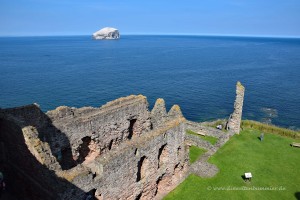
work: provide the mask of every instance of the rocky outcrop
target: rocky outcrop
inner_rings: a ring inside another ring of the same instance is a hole
[[[119,39],[120,37],[119,31],[117,29],[109,27],[106,27],[94,33],[93,34],[93,38],[96,39]]]
[[[244,87],[240,82],[237,82],[236,87],[236,99],[234,105],[234,110],[232,114],[230,116],[226,125],[226,129],[234,133],[239,134],[242,116],[243,105],[245,88]]]

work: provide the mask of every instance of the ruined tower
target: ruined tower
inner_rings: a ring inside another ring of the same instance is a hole
[[[226,129],[238,134],[239,134],[240,130],[240,125],[241,123],[243,106],[244,96],[245,89],[243,85],[238,81],[236,85],[236,97],[234,105],[234,110],[232,114],[230,116],[228,120],[226,125]]]

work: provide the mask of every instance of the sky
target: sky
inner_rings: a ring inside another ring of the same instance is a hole
[[[300,37],[300,0],[184,0],[151,0],[147,1],[139,0],[29,0],[0,0],[0,36],[31,36],[54,35],[90,35],[94,32],[104,27],[113,27],[119,29],[121,34],[153,34],[218,35],[264,36],[285,37]]]

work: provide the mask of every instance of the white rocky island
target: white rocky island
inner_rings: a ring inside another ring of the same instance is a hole
[[[109,27],[106,27],[94,33],[93,34],[93,38],[98,40],[99,39],[119,39],[120,37],[119,31],[117,29]]]

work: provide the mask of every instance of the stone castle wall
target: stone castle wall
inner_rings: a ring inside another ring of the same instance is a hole
[[[60,107],[55,110],[47,112],[47,114],[52,122],[52,123],[60,132],[54,135],[49,135],[49,132],[46,133],[47,142],[51,143],[54,147],[53,151],[56,155],[60,150],[63,152],[69,148],[72,150],[72,158],[75,160],[79,159],[83,160],[82,154],[81,150],[85,142],[92,144],[93,151],[94,157],[107,152],[115,148],[125,141],[129,140],[134,137],[139,136],[150,130],[151,124],[148,108],[148,103],[145,97],[141,95],[137,96],[131,96],[113,101],[99,108],[84,108],[78,109],[66,107]]]
[[[239,134],[242,117],[243,104],[244,98],[245,89],[243,85],[239,82],[237,82],[236,87],[236,97],[234,105],[234,110],[232,114],[230,116],[226,125],[226,129],[234,133],[235,133]]]
[[[11,187],[11,191],[22,199],[62,199],[66,200],[77,199],[85,199],[88,193],[100,200],[113,199],[160,199],[186,178],[192,167],[189,163],[189,150],[187,143],[202,147],[208,150],[207,155],[211,155],[231,137],[234,132],[238,134],[241,119],[244,93],[244,87],[238,82],[234,112],[226,125],[230,130],[230,134],[225,134],[221,131],[192,122],[186,121],[182,114],[179,106],[174,105],[167,113],[163,99],[158,99],[150,112],[146,97],[139,95],[133,95],[112,101],[99,108],[88,107],[76,108],[61,106],[54,110],[43,113],[37,104],[9,109],[0,109],[0,146],[5,150],[6,160],[0,159],[0,169],[7,175],[8,183]],[[187,128],[200,133],[218,138],[218,142],[214,146],[196,136],[184,134]],[[200,160],[197,166],[192,168],[201,171],[203,167],[209,172],[211,166]]]
[[[96,166],[102,166],[102,170],[99,176],[99,180],[95,184],[96,194],[100,195],[104,199],[159,199],[182,181],[187,174],[188,164],[187,150],[184,145],[184,124],[182,123],[178,126],[179,121],[174,121],[169,123],[169,127],[168,129],[152,132],[147,135],[135,139],[126,145],[119,148],[120,151],[115,151],[109,152],[107,156],[96,160]]]
[[[15,187],[27,185],[25,189],[33,195],[27,195],[26,191],[20,192],[24,199],[38,199],[77,199],[84,198],[86,192],[91,192],[97,199],[159,199],[182,181],[187,174],[188,166],[188,150],[184,145],[185,128],[184,119],[178,106],[173,106],[167,114],[163,100],[158,100],[152,112],[148,111],[148,103],[145,97],[141,95],[135,96],[131,95],[111,102],[99,108],[84,107],[79,109],[66,107],[59,107],[55,110],[43,113],[36,104],[12,109],[0,109],[1,129],[1,138],[6,138],[4,143],[7,153],[11,155],[10,160],[5,164],[9,166],[7,172],[16,181],[12,183]],[[22,166],[17,170],[27,178],[14,177],[15,172],[10,166]],[[32,190],[29,185],[33,186]]]
[[[56,199],[55,192],[61,190],[57,187],[59,179],[55,177],[53,171],[48,169],[53,167],[52,164],[57,164],[53,156],[49,156],[50,151],[49,147],[45,146],[36,136],[36,130],[32,127],[22,127],[11,121],[0,117],[0,129],[1,137],[0,139],[4,146],[3,150],[6,156],[0,165],[5,175],[8,188],[12,194],[17,194],[24,195],[23,199]],[[53,185],[53,187],[48,187],[49,185]],[[46,167],[45,161],[48,165]],[[58,164],[55,166],[59,168]]]

